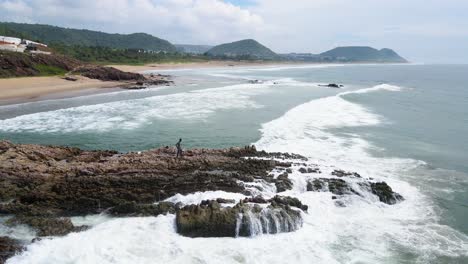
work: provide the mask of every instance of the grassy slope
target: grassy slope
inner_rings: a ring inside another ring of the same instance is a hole
[[[77,66],[82,63],[77,60],[58,55],[36,55],[32,56],[29,54],[13,52],[0,51],[0,78],[22,77],[31,76],[48,76],[63,75]]]

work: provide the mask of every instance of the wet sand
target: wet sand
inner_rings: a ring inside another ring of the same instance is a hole
[[[10,104],[19,102],[39,100],[43,98],[48,100],[47,96],[58,95],[65,96],[68,92],[70,95],[75,94],[79,94],[84,91],[88,90],[90,92],[93,90],[104,88],[111,88],[123,84],[119,82],[105,82],[84,77],[77,77],[78,81],[69,81],[57,76],[51,77],[26,77],[16,78],[0,79],[0,105]]]
[[[71,97],[93,93],[100,93],[109,91],[113,91],[123,84],[123,82],[110,81],[102,81],[79,76],[74,76],[79,80],[75,81],[66,80],[59,76],[53,76],[51,77],[27,77],[0,79],[0,105],[4,105],[51,99]],[[200,68],[232,67],[251,66],[273,65],[272,63],[260,62],[224,61],[208,61],[206,62],[184,63],[172,63],[139,65],[108,65],[123,71],[134,72],[142,72],[152,70],[195,69]]]

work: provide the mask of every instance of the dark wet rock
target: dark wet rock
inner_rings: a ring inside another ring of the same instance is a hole
[[[237,202],[233,199],[227,199],[221,198],[217,198],[216,201],[221,204],[231,203],[230,204]]]
[[[107,213],[113,216],[140,216],[138,217],[145,216],[157,216],[161,214],[175,213],[176,209],[175,204],[168,202],[160,202],[157,204],[138,204],[135,202],[128,202],[126,203],[120,204],[116,206],[109,209]]]
[[[284,171],[286,171],[286,173],[291,174],[292,173],[292,169],[288,168]]]
[[[308,182],[307,187],[307,191],[317,191],[330,192],[334,194],[339,196],[352,194],[361,196],[360,192],[352,187],[348,182],[343,179],[329,178],[318,178]],[[404,199],[400,194],[396,193],[392,190],[390,186],[384,182],[371,182],[366,180],[362,180],[356,184],[361,187],[361,191],[368,191],[377,196],[381,202],[392,205]],[[332,196],[332,199],[337,199],[336,196]]]
[[[84,65],[76,68],[72,73],[75,74],[79,74],[86,77],[93,79],[97,79],[103,81],[144,81],[145,77],[141,74],[128,72],[124,72],[112,67],[108,67],[96,65]]]
[[[127,83],[128,84],[121,87],[129,89],[134,89],[138,87],[142,87],[152,85],[165,85],[172,84],[172,81],[169,80],[167,76],[158,75],[158,76],[153,75],[153,76],[150,75],[146,76],[138,73],[126,72],[116,69],[116,68],[97,65],[85,64],[87,65],[82,65],[74,69],[71,73],[84,76],[91,79],[97,79],[103,81],[118,81]]]
[[[307,168],[307,173],[321,173],[321,172],[319,168]]]
[[[371,182],[370,185],[371,190],[374,195],[378,196],[380,201],[384,203],[391,205],[403,200],[405,199],[399,194],[394,192],[390,186],[387,183],[383,182]]]
[[[307,173],[321,173],[319,168],[301,167],[300,169],[299,167],[299,172],[304,173],[302,174]]]
[[[293,185],[292,181],[288,178],[288,173],[285,172],[277,177],[275,181],[275,185],[277,190],[277,192],[284,192],[284,191],[292,189]]]
[[[285,196],[278,196],[278,195],[273,198],[270,201],[273,207],[274,206],[289,206],[298,208],[306,212],[308,210],[308,206],[303,204],[302,203],[299,199],[293,197]]]
[[[260,196],[255,196],[257,197],[248,197],[243,200],[244,203],[255,203],[264,204],[269,203],[267,202],[269,201],[264,198]]]
[[[361,178],[361,175],[355,172],[346,172],[342,170],[334,170],[331,174],[338,177],[352,177]]]
[[[37,231],[37,235],[41,237],[44,236],[62,236],[67,234],[81,229],[74,226],[69,218],[52,218],[42,217],[20,216],[16,216],[6,221],[5,225],[12,226],[21,225],[21,224],[29,226]]]
[[[5,263],[7,259],[8,259],[16,254],[20,253],[24,248],[20,242],[20,241],[7,237],[0,237],[0,264],[1,264]]]
[[[91,227],[87,225],[81,225],[79,226],[74,226],[73,230],[71,231],[75,233],[79,232],[82,232],[90,229]]]
[[[297,230],[302,224],[302,219],[299,211],[291,209],[287,202],[281,203],[271,203],[268,207],[264,208],[257,205],[246,204],[242,202],[232,207],[222,208],[219,203],[214,201],[200,205],[187,205],[176,212],[176,220],[177,232],[182,235],[190,237],[222,237],[253,236],[265,233],[270,233],[291,232]]]
[[[321,191],[330,192],[336,195],[353,194],[358,194],[355,190],[350,187],[346,181],[342,179],[326,178],[318,178],[308,182],[307,187],[307,191]]]
[[[292,153],[269,152],[261,151],[257,151],[255,146],[251,145],[253,146],[247,146],[242,149],[245,151],[241,151],[241,155],[245,157],[256,157],[273,159],[280,160],[298,160],[307,161],[308,159],[304,156]],[[278,166],[290,167],[292,163],[290,162],[286,162],[282,163],[278,163]],[[233,149],[240,149],[238,148],[230,148]]]
[[[335,200],[335,205],[338,207],[346,207],[346,205],[343,201],[339,200]]]
[[[175,148],[163,148],[137,153],[132,152],[123,154],[113,151],[87,151],[76,148],[33,145],[18,145],[5,141],[0,141],[0,201],[12,201],[0,204],[0,214],[26,214],[34,216],[70,216],[100,213],[111,208],[118,214],[116,207],[122,208],[132,202],[142,205],[133,209],[132,213],[139,214],[143,210],[151,211],[151,207],[145,205],[160,201],[177,194],[187,194],[197,192],[222,190],[228,192],[251,194],[244,183],[262,180],[275,184],[280,191],[291,189],[292,185],[286,174],[275,179],[270,174],[271,170],[286,166],[290,167],[291,163],[273,160],[280,155],[257,151],[253,146],[215,150],[211,149],[199,149],[187,150],[183,159],[175,159]],[[283,154],[287,157],[296,157],[292,154]],[[263,157],[258,159],[253,157]]]
[[[340,85],[335,83],[332,83],[324,85],[320,85],[318,86],[333,88],[340,88],[344,86],[342,85]]]
[[[176,220],[177,232],[182,235],[190,237],[236,237],[236,229],[237,215],[240,210],[230,208],[222,210],[220,205],[215,201],[207,205],[192,205],[186,206],[177,211],[176,216]]]
[[[68,81],[73,81],[74,82],[78,80],[77,78],[69,76],[65,76],[67,77],[62,78]]]

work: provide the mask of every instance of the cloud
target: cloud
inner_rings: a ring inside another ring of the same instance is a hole
[[[0,0],[0,17],[7,21],[43,23],[79,28],[86,28],[123,33],[146,32],[168,39],[174,42],[191,43],[218,43],[228,40],[235,40],[253,35],[264,26],[262,18],[250,11],[220,0],[98,0],[67,1],[49,0]]]
[[[414,61],[430,61],[431,54],[437,54],[437,58],[449,58],[463,62],[468,61],[468,54],[463,51],[468,44],[468,0],[361,0],[357,1],[341,0],[157,0],[0,0],[0,19],[8,21],[43,23],[78,28],[84,28],[109,32],[123,33],[146,32],[169,40],[174,43],[201,44],[217,44],[247,38],[254,38],[278,52],[320,52],[339,45],[366,45],[378,48],[390,47]]]

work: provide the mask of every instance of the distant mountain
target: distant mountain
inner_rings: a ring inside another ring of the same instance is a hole
[[[213,46],[205,45],[197,45],[179,44],[175,44],[175,46],[179,52],[194,54],[203,54],[212,48],[213,48]]]
[[[25,24],[0,22],[0,33],[13,34],[13,37],[25,37],[29,39],[42,42],[46,44],[60,44],[82,46],[105,47],[121,49],[140,49],[156,51],[172,52],[176,52],[176,47],[167,41],[145,33],[123,34],[112,34],[96,31],[80,29],[75,29],[65,28],[47,25],[33,24]]]
[[[266,47],[256,41],[252,39],[248,39],[235,42],[219,45],[212,48],[205,53],[208,55],[217,57],[238,58],[261,59],[278,59],[279,57],[278,55]]]
[[[352,46],[347,47],[338,47],[320,54],[319,55],[320,58],[325,61],[350,62],[388,62],[403,63],[407,62],[407,60],[398,55],[395,51],[385,48],[380,50],[370,47]]]

